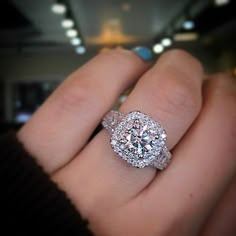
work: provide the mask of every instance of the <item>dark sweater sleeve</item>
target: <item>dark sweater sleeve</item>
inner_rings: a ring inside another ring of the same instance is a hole
[[[0,224],[1,226],[0,235],[16,235],[11,233],[17,232],[17,235],[68,235],[86,236],[93,235],[87,228],[87,221],[83,220],[78,212],[62,190],[59,189],[55,183],[51,181],[49,177],[30,155],[25,151],[23,147],[17,139],[15,133],[11,132],[0,137],[0,184],[1,188],[0,197],[1,210],[0,211],[1,217]],[[3,229],[6,229],[6,233],[2,234]]]

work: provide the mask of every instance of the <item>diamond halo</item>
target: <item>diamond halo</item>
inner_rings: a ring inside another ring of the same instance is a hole
[[[167,136],[165,130],[161,126],[161,125],[147,115],[139,111],[133,111],[127,114],[122,116],[123,113],[112,111],[103,119],[103,126],[109,130],[110,130],[111,136],[110,142],[113,149],[119,156],[133,166],[140,168],[143,168],[150,165],[155,167],[159,169],[164,169],[169,161],[171,156],[166,146],[166,140]],[[114,118],[120,115],[120,119],[119,121]],[[111,128],[111,123],[114,125]],[[115,125],[113,124],[118,123]]]

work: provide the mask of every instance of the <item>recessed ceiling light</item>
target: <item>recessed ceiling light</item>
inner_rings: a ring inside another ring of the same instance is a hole
[[[86,52],[86,48],[84,46],[80,46],[76,48],[76,53],[80,54],[81,55],[85,53]]]
[[[78,34],[77,30],[73,29],[68,29],[66,32],[67,37],[68,37],[72,38],[77,36]]]
[[[83,41],[79,38],[72,38],[71,41],[70,41],[73,46],[77,46],[81,44],[82,42]]]
[[[65,28],[72,28],[74,25],[74,21],[72,19],[66,18],[67,19],[63,19],[61,23],[62,27]]]
[[[220,6],[226,5],[226,4],[230,3],[230,0],[215,0],[215,5]]]
[[[168,47],[172,45],[172,40],[169,38],[163,38],[161,42],[162,45],[166,47]]]
[[[155,53],[157,53],[158,54],[163,52],[164,48],[161,44],[155,44],[153,47],[154,54]]]
[[[58,14],[64,14],[66,11],[67,10],[65,4],[59,3],[53,3],[51,9],[53,13]]]
[[[183,27],[185,30],[190,30],[194,28],[195,26],[195,25],[194,21],[190,20],[186,20],[185,22],[184,20]]]

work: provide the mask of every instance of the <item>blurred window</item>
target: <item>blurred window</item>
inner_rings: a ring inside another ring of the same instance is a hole
[[[18,123],[23,123],[27,121],[31,116],[39,107],[46,99],[58,85],[58,82],[53,81],[47,82],[49,81],[45,82],[18,82],[13,85],[13,111],[14,121]]]

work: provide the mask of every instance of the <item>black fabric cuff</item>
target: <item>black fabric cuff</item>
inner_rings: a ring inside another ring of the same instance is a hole
[[[29,154],[25,150],[21,143],[17,140],[15,132],[11,132],[0,137],[0,181],[1,191],[0,195],[1,203],[1,224],[9,233],[12,232],[24,233],[24,235],[71,235],[81,235],[86,236],[93,235],[87,228],[87,221],[83,220],[78,212],[66,195],[55,183],[50,180],[50,178]]]

